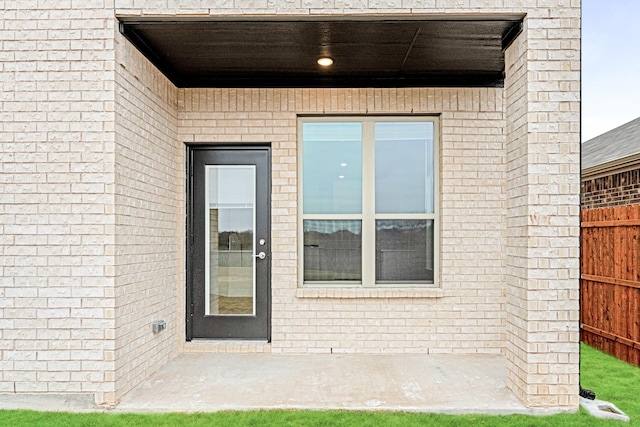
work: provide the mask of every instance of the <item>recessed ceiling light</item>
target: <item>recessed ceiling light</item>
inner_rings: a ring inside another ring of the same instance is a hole
[[[343,175],[339,175],[338,177],[339,179],[343,179],[346,177]]]
[[[343,163],[345,162],[341,163],[340,164],[341,167],[346,167],[347,165],[347,163]]]
[[[318,58],[317,62],[320,66],[327,67],[332,65],[334,61],[333,60],[332,58],[328,57],[322,57]]]

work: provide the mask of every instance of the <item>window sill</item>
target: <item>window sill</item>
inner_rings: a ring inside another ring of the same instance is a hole
[[[359,298],[439,298],[444,297],[444,291],[440,288],[325,288],[316,288],[308,287],[306,288],[298,288],[296,296],[299,298],[336,298],[340,299]]]

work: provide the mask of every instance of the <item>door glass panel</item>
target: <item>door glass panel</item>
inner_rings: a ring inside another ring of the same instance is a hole
[[[375,199],[376,213],[434,213],[434,163],[433,140],[433,122],[376,122],[375,127]]]
[[[255,204],[255,166],[228,166],[205,166],[206,184],[205,222],[206,226],[205,287],[205,315],[255,315],[255,260],[254,256]]]

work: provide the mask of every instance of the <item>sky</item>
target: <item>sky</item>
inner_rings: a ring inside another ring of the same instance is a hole
[[[639,117],[640,111],[640,0],[582,0],[583,21],[582,26],[582,142],[586,141]]]

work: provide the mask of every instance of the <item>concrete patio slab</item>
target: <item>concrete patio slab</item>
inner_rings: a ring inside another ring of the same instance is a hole
[[[225,410],[240,410],[288,408],[293,409],[396,410],[447,413],[478,413],[495,414],[532,413],[506,387],[506,363],[504,357],[488,355],[335,355],[225,354],[192,354],[180,355],[124,397],[114,410],[118,412],[205,412]]]

